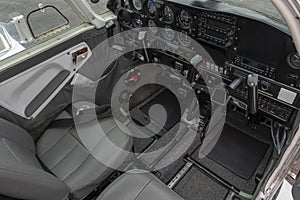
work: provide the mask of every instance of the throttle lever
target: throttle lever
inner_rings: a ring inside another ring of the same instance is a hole
[[[248,103],[249,113],[252,114],[256,114],[258,111],[258,75],[256,74],[251,74],[249,75],[248,76],[247,82],[248,88]]]

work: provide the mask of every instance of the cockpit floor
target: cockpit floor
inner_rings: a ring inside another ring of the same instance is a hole
[[[208,157],[244,179],[249,180],[257,168],[260,162],[261,162],[269,147],[269,145],[259,141],[256,139],[244,133],[240,130],[238,130],[227,124],[225,124],[221,135],[217,143],[213,149],[208,155]]]
[[[261,178],[265,171],[268,163],[272,154],[272,147],[268,148],[265,152],[265,148],[269,146],[270,145],[264,144],[260,153],[262,155],[258,155],[257,162],[258,160],[258,164],[251,167],[253,171],[252,175],[247,179],[241,177],[231,170],[230,170],[228,166],[224,166],[221,161],[217,162],[208,156],[202,159],[199,158],[199,150],[197,150],[192,154],[192,158],[196,161],[202,165],[207,168],[215,174],[222,178],[237,188],[244,192],[251,194],[255,191],[257,184],[256,176],[257,177]],[[254,147],[248,150],[253,152],[253,149],[258,148],[254,146],[252,146]],[[233,155],[229,155],[234,157],[235,153],[231,154]],[[240,158],[234,158],[238,160]],[[249,137],[251,136],[246,136]]]
[[[173,190],[176,192],[186,200],[220,200],[225,199],[226,196],[228,192],[226,189],[216,183],[208,177],[203,174],[198,170],[196,168],[192,168]]]

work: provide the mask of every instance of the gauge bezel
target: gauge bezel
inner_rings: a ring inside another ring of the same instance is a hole
[[[158,32],[158,28],[157,24],[153,19],[149,19],[147,22],[147,25],[152,34],[156,35]],[[156,27],[156,31],[151,31],[154,29],[151,29],[155,27],[151,27],[149,26],[150,22],[153,22],[154,23]]]
[[[183,31],[184,32],[180,32],[178,35],[178,39],[180,43],[181,44],[185,47],[189,47],[191,45],[192,39],[187,32]],[[183,41],[181,37],[183,34],[188,36],[189,39],[189,43],[188,44],[184,42]]]
[[[129,10],[124,9],[120,9],[117,16],[119,22],[121,22],[121,24],[128,25],[130,25],[132,22],[132,15],[127,11]],[[128,21],[127,19],[126,21],[120,17],[128,17]]]
[[[159,10],[158,9],[156,3],[152,0],[147,0],[144,5],[144,8],[147,14],[150,19],[155,19],[158,15]],[[148,8],[149,2],[152,2],[155,6],[156,11],[155,14],[149,12],[149,6]]]
[[[178,15],[178,19],[180,27],[184,29],[190,29],[192,25],[193,21],[193,15],[191,13],[186,10],[181,10]],[[189,16],[190,14],[191,23],[190,21],[189,25],[185,25],[182,20],[182,13],[184,12],[188,13]]]
[[[141,28],[145,26],[145,22],[139,14],[134,14],[132,17],[132,23],[135,28]],[[136,23],[137,18],[141,18],[140,19],[143,24],[140,26],[139,26],[137,22]]]
[[[168,41],[172,41],[175,40],[176,36],[176,32],[169,26],[166,26],[163,31],[162,35],[164,38],[165,39]],[[173,32],[173,36],[171,37],[167,37],[166,34],[167,36],[166,31],[169,30],[172,32]]]
[[[167,5],[166,4],[163,8],[163,13],[164,21],[166,24],[170,24],[174,23],[175,19],[175,13],[173,9],[169,6]],[[170,8],[169,9],[172,13],[172,20],[170,21],[166,21],[165,18],[166,20],[165,16],[166,16],[165,10],[166,8]]]
[[[145,2],[142,0],[130,0],[130,5],[133,10],[140,12],[143,10],[144,4]],[[140,1],[141,5],[141,7],[139,8],[137,8],[135,3],[134,2],[136,1]]]
[[[123,6],[121,0],[118,0],[114,2],[113,6],[114,10],[113,9],[114,14],[116,14],[117,15],[120,10],[121,10]]]

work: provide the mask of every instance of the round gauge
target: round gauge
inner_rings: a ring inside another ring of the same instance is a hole
[[[156,17],[157,13],[157,8],[155,2],[153,0],[149,0],[147,3],[147,4],[146,8],[150,18],[151,16],[152,18]]]
[[[192,23],[192,15],[187,11],[186,10],[182,10],[180,13],[179,18],[179,22],[182,28],[187,29],[189,29]]]
[[[128,25],[130,24],[132,20],[131,13],[127,12],[129,11],[124,10],[120,10],[118,14],[118,19],[121,24],[125,24]]]
[[[174,40],[175,36],[175,31],[170,28],[171,27],[166,27],[163,32],[162,34],[165,39],[169,41],[170,41]]]
[[[158,30],[158,28],[154,20],[150,19],[148,22],[148,26],[150,30],[153,34],[157,34]]]
[[[133,23],[134,27],[139,28],[144,27],[144,23],[140,15],[135,15],[133,18]]]
[[[300,69],[300,55],[299,57],[298,53],[293,53],[289,55],[288,58],[288,62],[291,67],[295,69]]]
[[[140,11],[142,10],[143,6],[143,5],[141,1],[142,0],[132,0],[132,5],[135,10]]]
[[[164,13],[163,11],[164,15],[164,21],[169,24],[173,23],[174,19],[174,13],[172,9],[168,6],[165,6],[164,9]]]
[[[188,32],[181,32],[178,37],[179,37],[179,41],[182,45],[186,47],[190,46],[191,42],[191,39],[187,33]]]
[[[114,2],[112,8],[114,13],[116,14],[120,11],[121,7],[122,7],[121,2],[122,1],[118,0]]]

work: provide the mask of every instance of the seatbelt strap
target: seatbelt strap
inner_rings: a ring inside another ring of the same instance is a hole
[[[109,105],[101,105],[103,106],[98,106],[94,108],[90,108],[82,110],[81,110],[74,116],[75,118],[76,123],[82,124],[95,120],[95,115],[94,115],[96,112],[96,119],[100,120],[101,119],[107,118],[111,116],[112,116],[111,106]]]
[[[76,116],[76,120],[73,119],[75,118],[59,119],[58,119],[54,121],[50,124],[49,128],[64,128],[68,127],[72,128],[74,124],[74,121],[76,121],[76,123],[83,124],[91,121],[95,119],[95,117],[93,113],[96,112],[96,115],[98,120],[107,118],[112,116],[112,111],[110,105],[104,105],[102,106],[98,106],[95,108],[87,109],[80,111]],[[69,106],[67,112],[69,113],[72,107],[73,106]],[[71,115],[72,117],[74,116],[72,115]]]

